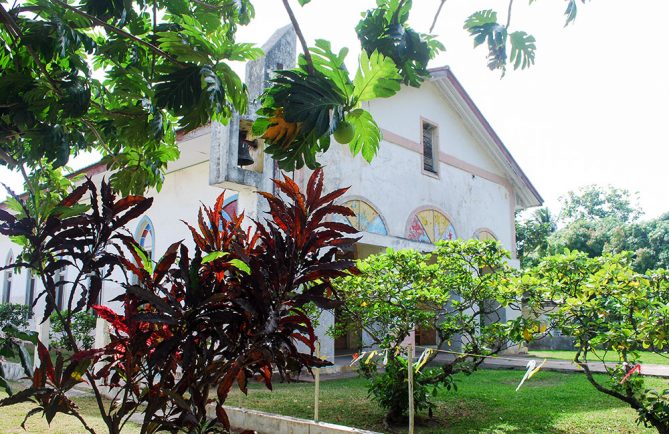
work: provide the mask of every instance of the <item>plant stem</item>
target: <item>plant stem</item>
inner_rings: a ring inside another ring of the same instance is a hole
[[[291,21],[293,27],[296,33],[301,44],[302,48],[307,64],[308,73],[313,74],[315,70],[314,71],[313,61],[310,53],[304,36],[301,30],[298,22],[287,0],[282,0],[285,8],[288,14]]]
[[[512,9],[514,0],[509,0],[508,11],[506,27],[507,31],[510,25],[512,13]]]
[[[438,18],[446,1],[447,0],[441,0],[440,4],[435,14],[430,28],[429,31],[430,35],[432,33],[436,24]]]

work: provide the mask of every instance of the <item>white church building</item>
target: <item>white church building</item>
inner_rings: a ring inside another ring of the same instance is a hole
[[[351,186],[342,202],[352,208],[357,215],[349,220],[361,232],[362,238],[351,253],[358,259],[391,247],[430,251],[432,244],[441,239],[496,239],[511,252],[515,266],[515,211],[543,204],[542,198],[449,68],[431,69],[432,77],[419,88],[405,87],[393,97],[369,102],[367,107],[382,130],[383,138],[378,154],[370,164],[334,141],[329,151],[317,159],[325,168],[326,190]],[[215,123],[178,136],[181,157],[169,164],[161,192],[151,190],[145,195],[154,197],[154,205],[143,217],[132,222],[130,229],[155,261],[173,241],[185,239],[188,244],[191,237],[181,219],[194,224],[200,203],[211,205],[224,188],[229,191],[225,211],[231,213],[243,210],[249,218],[261,218],[267,206],[257,190],[272,191],[271,179],[279,176],[279,171],[270,156],[264,154],[261,141],[250,134],[252,115],[234,118],[227,126]],[[294,66],[297,53],[294,33],[289,27],[278,31],[263,48],[267,56],[247,65],[246,78],[252,103],[249,113],[255,113],[255,102],[274,70]],[[0,277],[0,302],[29,303],[39,290],[27,271],[6,270]],[[325,335],[325,331],[336,319],[329,313],[320,320],[321,351],[322,355],[347,354],[360,344],[360,336],[351,335],[335,341]],[[0,261],[10,261],[19,249],[3,236],[0,240]],[[96,164],[80,170],[98,182],[108,174],[103,164]],[[430,346],[435,334],[418,330],[414,338],[417,344]],[[107,303],[122,290],[110,284],[103,287],[102,302]],[[240,141],[247,147],[253,164],[239,166]],[[292,175],[299,184],[306,185],[308,170],[297,170]],[[38,305],[32,321],[40,318]]]

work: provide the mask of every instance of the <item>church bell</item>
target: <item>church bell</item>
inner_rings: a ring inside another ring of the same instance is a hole
[[[246,166],[250,165],[254,163],[254,161],[250,154],[249,149],[249,141],[241,137],[240,138],[238,148],[238,162],[237,162],[239,166]]]

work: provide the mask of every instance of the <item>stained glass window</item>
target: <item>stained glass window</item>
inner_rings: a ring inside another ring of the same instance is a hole
[[[369,204],[362,200],[354,199],[343,203],[343,205],[352,209],[355,214],[354,216],[346,216],[346,217],[337,215],[336,218],[340,221],[346,222],[358,230],[363,232],[374,233],[382,235],[388,235],[388,230],[380,214]]]
[[[407,235],[407,239],[428,243],[435,243],[440,240],[449,240],[456,239],[457,237],[454,227],[447,217],[439,211],[432,209],[418,211],[411,217]]]
[[[232,221],[232,216],[236,216],[238,212],[238,194],[234,194],[224,200],[223,208],[221,212],[223,218],[228,221]]]
[[[495,235],[491,232],[485,229],[478,231],[477,236],[478,239],[483,241],[492,240],[496,241],[497,239]]]
[[[152,257],[153,249],[153,228],[151,223],[147,222],[144,227],[140,235],[139,240],[139,244],[147,253],[149,257]]]

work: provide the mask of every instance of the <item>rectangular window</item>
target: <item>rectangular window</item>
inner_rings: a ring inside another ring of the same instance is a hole
[[[56,306],[56,309],[60,311],[64,309],[64,301],[65,303],[64,296],[65,296],[64,291],[64,287],[66,283],[65,279],[66,275],[66,268],[62,266],[57,272],[55,276],[54,282],[56,287],[55,288],[56,298],[55,302]]]
[[[438,157],[436,126],[424,121],[422,123],[422,134],[423,156],[423,169],[427,172],[438,174]]]
[[[26,292],[26,305],[29,307],[28,318],[31,319],[33,315],[32,305],[34,301],[36,279],[35,275],[30,272],[28,274],[28,278]]]

